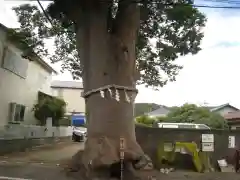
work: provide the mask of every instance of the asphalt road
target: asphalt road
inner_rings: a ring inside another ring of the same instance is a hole
[[[61,165],[68,160],[79,150],[84,148],[84,143],[77,143],[69,142],[67,143],[62,143],[52,147],[36,149],[31,151],[11,154],[6,156],[0,156],[0,180],[56,180],[68,180],[72,178],[66,176],[62,169]]]

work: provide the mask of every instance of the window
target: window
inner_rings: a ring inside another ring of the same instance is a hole
[[[9,121],[12,122],[20,122],[24,121],[25,110],[25,106],[20,104],[14,103],[10,103],[9,114]]]
[[[2,67],[3,68],[7,70],[20,77],[25,79],[27,75],[28,64],[28,60],[21,58],[22,57],[11,50],[12,49],[6,48],[4,54],[5,55],[3,60]]]

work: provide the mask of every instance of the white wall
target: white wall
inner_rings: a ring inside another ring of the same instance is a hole
[[[223,116],[226,114],[229,114],[227,113],[238,111],[230,107],[225,107],[217,111],[216,112]]]
[[[47,128],[43,126],[25,125],[18,125],[10,124],[12,125],[0,126],[0,139],[16,139],[31,138],[35,138],[54,137],[64,137],[71,136],[73,130],[71,126],[67,127],[49,127]]]
[[[51,95],[51,90],[50,86],[51,80],[51,74],[44,69],[35,61],[29,61],[26,59],[21,58],[21,51],[8,43],[8,45],[4,39],[4,32],[0,30],[0,65],[1,65],[3,60],[2,56],[3,54],[3,48],[6,44],[10,49],[17,54],[17,58],[19,58],[19,61],[27,62],[28,66],[25,79],[13,73],[8,70],[4,69],[0,66],[0,120],[0,125],[4,125],[8,123],[9,103],[13,102],[24,105],[26,106],[24,124],[34,124],[37,122],[34,117],[32,111],[33,106],[37,99],[38,90],[44,92]]]
[[[79,89],[61,88],[53,88],[52,91],[54,96],[56,96],[60,97],[65,100],[65,101],[67,104],[66,111],[69,112],[81,112],[85,113],[85,100],[82,96],[81,98],[81,94],[83,91],[83,89]]]

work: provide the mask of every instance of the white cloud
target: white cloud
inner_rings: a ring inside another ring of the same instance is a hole
[[[211,104],[219,104],[228,102],[240,107],[240,100],[238,100],[240,89],[239,81],[240,75],[240,61],[239,56],[240,48],[239,44],[240,40],[239,31],[240,33],[240,14],[235,14],[235,16],[223,16],[219,13],[212,13],[208,17],[208,21],[205,30],[205,36],[202,42],[203,50],[196,54],[198,55],[182,57],[181,60],[184,64],[184,68],[179,75],[176,82],[170,83],[156,92],[149,89],[140,88],[140,92],[137,98],[137,102],[155,102],[160,104],[173,105],[179,105],[186,102],[199,103],[207,102]],[[239,45],[236,46],[224,47],[218,47],[217,45],[222,43],[226,42]]]
[[[213,46],[221,42],[240,42],[240,36],[237,34],[239,34],[240,26],[239,22],[240,18],[240,14],[236,14],[236,16],[229,16],[225,17],[218,13],[214,14],[212,14],[208,17],[208,21],[205,30],[205,36],[202,42],[202,47],[205,48]]]
[[[176,82],[170,83],[158,91],[154,91],[149,88],[139,87],[139,94],[137,97],[137,102],[153,102],[168,105],[179,105],[186,102],[195,103],[200,103],[207,102],[211,104],[219,104],[229,102],[240,107],[240,100],[238,100],[240,89],[239,81],[240,75],[240,62],[239,58],[240,46],[228,46],[230,47],[222,46],[218,47],[217,45],[225,43],[232,44],[239,44],[240,40],[239,31],[240,33],[240,14],[236,10],[233,13],[223,14],[220,10],[212,10],[208,12],[208,20],[207,25],[204,31],[206,33],[202,43],[203,50],[196,55],[193,56],[189,55],[185,57],[181,57],[181,61],[184,65],[184,69],[180,72]],[[5,9],[3,0],[0,0],[0,22],[8,26],[13,27],[17,26],[17,18],[11,10],[12,6],[20,4],[12,1],[6,2],[5,0]],[[54,78],[55,79],[71,79],[70,73],[64,73],[65,74]],[[59,64],[54,66],[59,69]]]

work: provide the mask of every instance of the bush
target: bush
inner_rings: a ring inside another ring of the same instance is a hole
[[[148,126],[152,126],[155,121],[156,121],[155,118],[152,118],[148,116],[144,115],[142,116],[140,116],[136,118],[136,122],[140,124],[143,124]]]
[[[169,118],[164,116],[158,116],[160,117],[156,117],[156,120],[159,122],[168,122],[169,120]]]
[[[52,118],[53,127],[54,126],[59,126],[59,122],[64,116],[66,109],[66,104],[64,100],[53,97],[49,97],[47,96],[38,101],[38,103],[34,105],[33,109],[35,117],[39,120],[40,124],[41,125],[45,125],[46,123],[47,118]]]

